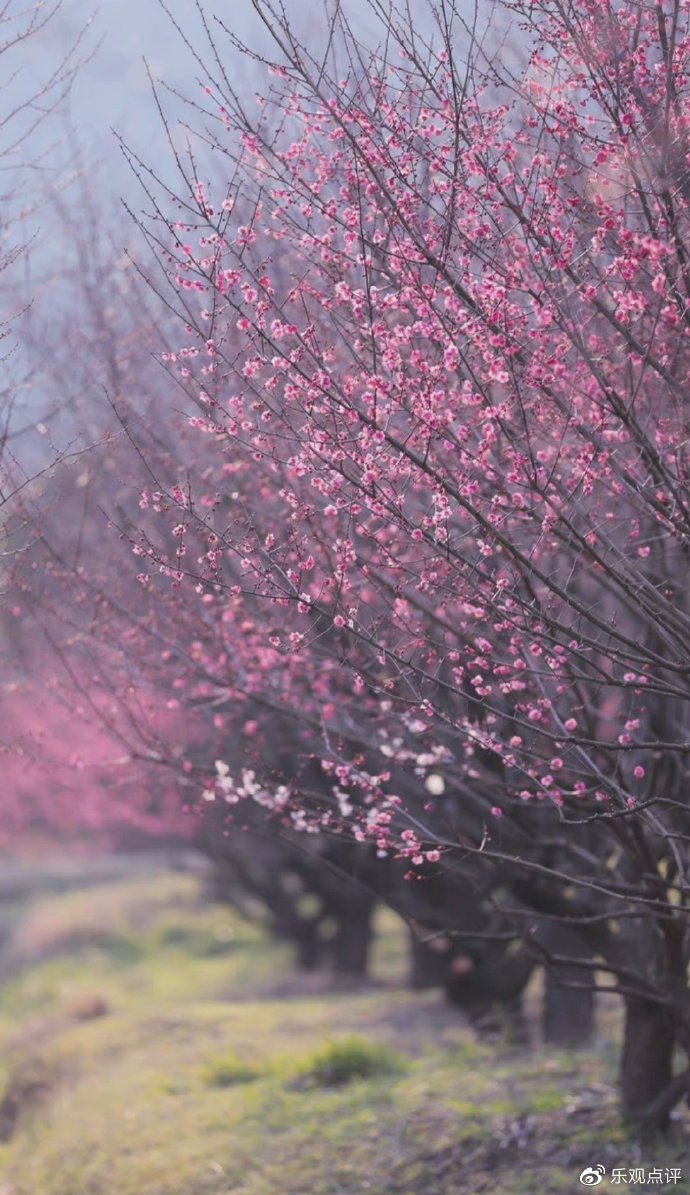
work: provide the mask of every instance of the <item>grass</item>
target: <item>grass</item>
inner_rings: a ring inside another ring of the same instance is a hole
[[[262,1070],[255,1064],[246,1062],[234,1052],[221,1057],[215,1057],[209,1060],[202,1069],[201,1076],[207,1086],[224,1088],[239,1084],[253,1082],[262,1076]]]
[[[326,1087],[336,1087],[359,1080],[365,1080],[391,1076],[406,1070],[406,1061],[402,1056],[393,1052],[388,1046],[355,1035],[351,1035],[341,1039],[324,1043],[302,1065],[299,1076],[305,1086],[310,1084]]]
[[[410,993],[403,988],[404,940],[394,919],[383,917],[373,967],[379,986],[348,994],[331,990],[322,977],[302,978],[291,972],[289,954],[220,906],[203,905],[193,876],[154,872],[96,884],[85,894],[67,891],[37,898],[16,925],[11,967],[0,994],[0,1195],[232,1195],[455,1195],[459,1192],[525,1195],[578,1191],[578,1175],[586,1166],[677,1166],[685,1177],[667,1190],[690,1192],[690,1168],[684,1124],[668,1141],[643,1151],[628,1137],[615,1112],[613,1013],[602,1016],[602,1038],[586,1053],[519,1052],[506,1045],[480,1043],[436,993]],[[597,1190],[618,1190],[606,1179]]]

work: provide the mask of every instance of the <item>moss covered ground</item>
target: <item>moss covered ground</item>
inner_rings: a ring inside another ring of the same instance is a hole
[[[512,1049],[506,1042],[481,1043],[437,994],[406,991],[404,934],[392,916],[381,916],[371,986],[356,992],[335,991],[324,975],[300,976],[291,971],[289,952],[224,907],[203,902],[198,877],[152,868],[125,876],[105,875],[86,889],[63,885],[5,907],[12,922],[0,963],[0,1195],[379,1195],[531,1194],[582,1191],[578,1176],[585,1167],[603,1165],[608,1173],[597,1190],[621,1190],[609,1180],[612,1168],[662,1168],[662,1184],[625,1184],[630,1191],[690,1191],[690,1157],[687,1121],[679,1118],[669,1139],[643,1146],[629,1138],[615,1111],[616,1017],[614,1009],[602,1010],[599,1037],[591,1049],[581,1054]],[[680,1181],[666,1182],[666,1167],[682,1171]]]

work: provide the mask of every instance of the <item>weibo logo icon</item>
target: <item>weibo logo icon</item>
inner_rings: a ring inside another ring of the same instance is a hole
[[[580,1183],[586,1186],[595,1186],[601,1183],[605,1173],[605,1168],[602,1164],[595,1167],[589,1167],[582,1171],[579,1177]]]

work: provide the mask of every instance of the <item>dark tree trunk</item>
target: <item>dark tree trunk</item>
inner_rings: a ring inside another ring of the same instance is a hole
[[[567,1048],[574,1048],[586,1045],[593,1035],[595,1022],[595,998],[592,989],[574,986],[585,982],[584,972],[576,967],[560,966],[546,968],[545,975],[543,1018],[543,1034],[545,1042]]]
[[[334,913],[337,928],[331,943],[333,969],[338,978],[363,979],[367,977],[370,949],[373,938],[373,913],[376,899],[365,892],[351,892],[349,900]]]
[[[301,924],[297,923],[293,926],[292,932],[289,936],[293,937],[296,945],[296,962],[299,969],[309,971],[317,969],[323,963],[324,943],[319,934],[319,922],[317,918],[312,921],[305,921]]]
[[[621,1065],[621,1084],[622,1112],[626,1119],[645,1128],[663,1131],[668,1125],[670,1111],[684,1092],[680,1091],[674,1097],[672,1068],[675,1031],[671,1015],[662,1005],[636,997],[625,997],[625,1015],[624,1038]]]
[[[538,926],[537,941],[545,949],[547,960],[544,971],[543,1018],[543,1037],[545,1042],[568,1048],[582,1046],[590,1041],[594,1031],[595,999],[592,970],[585,966],[578,966],[577,959],[589,964],[595,957],[585,935],[574,928],[563,923],[547,922]],[[574,963],[549,961],[558,957],[572,959]]]
[[[446,991],[448,999],[465,1013],[475,1029],[481,1036],[492,1036],[497,1033],[505,1034],[517,1044],[527,1044],[529,1040],[522,1004],[522,996],[535,965],[533,958],[524,951],[509,954],[503,950],[487,950],[483,956],[472,960],[466,955],[459,954],[451,961]]]
[[[417,931],[410,929],[410,956],[411,960],[410,975],[410,984],[413,989],[420,990],[446,986],[450,962],[450,947],[443,939],[435,939],[432,945],[420,938]],[[442,947],[438,948],[441,941]]]
[[[524,1011],[522,994],[509,999],[492,1000],[487,1002],[466,1004],[462,1007],[478,1037],[492,1041],[498,1038],[503,1039],[516,1046],[529,1046],[529,1034]]]

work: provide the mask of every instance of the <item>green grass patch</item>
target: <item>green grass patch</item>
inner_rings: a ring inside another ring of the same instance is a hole
[[[298,1078],[303,1083],[331,1087],[341,1086],[354,1081],[384,1078],[400,1074],[406,1069],[407,1063],[403,1056],[391,1050],[388,1046],[371,1041],[359,1036],[352,1035],[341,1039],[328,1042],[321,1046],[306,1059],[299,1070]]]
[[[256,1064],[248,1063],[233,1052],[222,1057],[210,1059],[201,1069],[201,1077],[206,1086],[221,1088],[253,1082],[262,1076],[262,1070]]]

